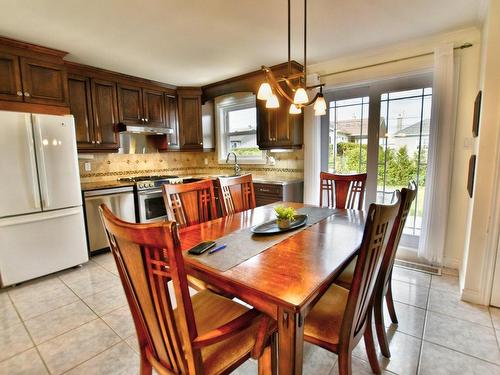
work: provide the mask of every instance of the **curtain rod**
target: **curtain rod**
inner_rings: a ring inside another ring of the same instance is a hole
[[[435,52],[427,52],[429,53],[424,53],[416,55],[395,59],[383,62],[371,64],[369,65],[353,68],[348,69],[340,71],[319,75],[319,78],[322,78],[330,76],[349,72],[364,69],[383,65],[407,60],[426,56],[433,55]],[[474,46],[470,43],[465,43],[460,46],[454,48],[454,50],[464,49]]]

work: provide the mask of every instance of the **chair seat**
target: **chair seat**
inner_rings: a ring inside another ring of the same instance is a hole
[[[248,353],[250,353],[255,343],[258,327],[258,319],[250,327],[239,333],[221,342],[202,348],[201,351],[204,364],[205,374],[217,374],[222,372],[241,360]],[[196,294],[191,297],[198,335],[202,335],[242,315],[249,309],[238,303],[209,291],[205,290]]]
[[[355,268],[357,259],[357,257],[355,257],[342,272],[339,276],[335,281],[335,284],[342,286],[343,288],[350,289],[352,282]]]
[[[307,316],[305,321],[304,332],[305,340],[327,348],[335,352],[339,341],[339,335],[344,313],[347,303],[349,292],[350,291],[337,285],[332,284],[329,288],[316,304]]]

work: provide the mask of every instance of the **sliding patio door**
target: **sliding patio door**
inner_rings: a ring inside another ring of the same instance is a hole
[[[371,202],[390,203],[396,190],[407,186],[410,181],[415,181],[417,185],[417,196],[413,204],[405,226],[401,245],[417,250],[423,214],[423,204],[425,193],[432,94],[432,75],[426,74],[409,78],[373,83],[367,86],[328,92],[325,96],[329,105],[329,111],[322,121],[322,170],[334,173],[367,173],[366,208]]]

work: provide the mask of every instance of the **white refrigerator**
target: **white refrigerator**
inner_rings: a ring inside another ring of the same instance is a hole
[[[0,276],[1,286],[11,285],[48,274],[86,262],[88,258],[78,166],[74,120],[72,116],[56,116],[0,111]]]

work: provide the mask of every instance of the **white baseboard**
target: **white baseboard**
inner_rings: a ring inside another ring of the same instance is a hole
[[[480,291],[468,289],[463,289],[461,295],[461,299],[464,301],[476,304],[485,305],[486,305],[483,300],[482,302],[483,297],[481,293],[478,292]]]
[[[456,258],[444,257],[443,260],[443,265],[444,267],[454,269],[460,271],[462,262],[461,260]]]

